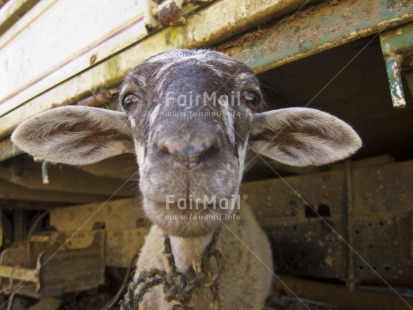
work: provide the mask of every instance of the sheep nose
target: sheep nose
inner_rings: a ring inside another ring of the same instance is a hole
[[[158,143],[158,147],[162,152],[166,153],[172,157],[174,161],[179,166],[185,166],[188,168],[193,168],[203,161],[207,156],[208,154],[212,153],[217,150],[220,146],[220,139],[214,135],[210,137],[205,137],[200,140],[198,139],[190,143],[183,143],[182,141],[172,140],[166,140]]]

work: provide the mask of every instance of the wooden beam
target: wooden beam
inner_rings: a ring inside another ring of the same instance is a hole
[[[124,180],[94,176],[88,173],[71,166],[65,165],[49,165],[48,170],[49,184],[43,184],[42,179],[41,164],[33,162],[31,158],[24,159],[18,158],[11,161],[8,169],[1,169],[0,177],[11,183],[22,186],[28,189],[65,192],[70,193],[76,193],[100,195],[105,195],[109,196],[116,193],[116,196],[129,197],[135,197],[137,192],[136,184],[126,183],[126,185]],[[133,165],[132,170],[137,169]]]
[[[59,202],[60,203],[66,202],[67,203],[86,203],[91,202],[104,201],[108,199],[110,195],[98,195],[82,194],[78,193],[76,194],[64,192],[54,191],[35,190],[27,189],[21,186],[10,183],[0,179],[0,199],[5,200],[33,201]]]

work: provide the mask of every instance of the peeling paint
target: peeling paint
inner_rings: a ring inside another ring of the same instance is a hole
[[[401,62],[401,57],[397,55],[386,59],[386,65],[387,73],[389,81],[390,90],[393,106],[393,107],[397,109],[404,108],[406,105],[406,101],[403,88],[403,84],[400,69],[399,67]]]
[[[358,1],[344,0],[333,6],[325,3],[310,8],[297,14],[293,17],[288,17],[260,29],[260,37],[245,41],[246,35],[228,43],[220,50],[252,67],[258,73],[266,71],[335,47],[382,31],[413,20],[413,5],[389,10],[383,1],[371,0]]]
[[[382,50],[386,63],[386,67],[391,95],[394,109],[406,108],[406,100],[403,87],[403,83],[401,73],[401,69],[406,59],[410,56],[413,51],[413,23],[384,33],[380,37]]]

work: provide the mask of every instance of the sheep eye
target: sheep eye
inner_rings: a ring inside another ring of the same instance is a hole
[[[250,91],[245,91],[244,90],[243,95],[245,99],[252,107],[256,107],[260,105],[261,101],[260,97],[256,92]]]
[[[133,94],[128,94],[123,98],[122,103],[123,108],[127,111],[131,110],[132,106],[140,101],[140,99],[137,95]]]

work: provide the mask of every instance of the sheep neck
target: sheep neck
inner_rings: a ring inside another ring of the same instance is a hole
[[[214,233],[211,233],[206,235],[195,237],[185,237],[169,236],[170,240],[172,252],[174,258],[177,271],[184,273],[192,266],[195,271],[201,272],[202,262],[202,258],[206,249],[210,243]]]

